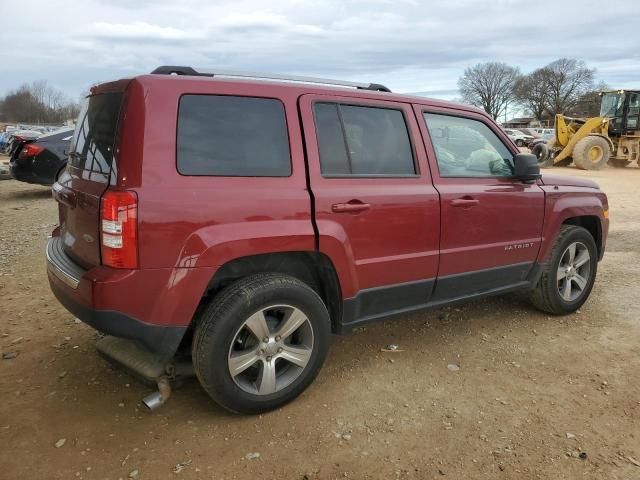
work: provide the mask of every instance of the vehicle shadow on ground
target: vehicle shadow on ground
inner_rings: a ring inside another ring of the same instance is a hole
[[[514,293],[492,297],[454,307],[416,313],[385,322],[370,324],[347,335],[333,337],[329,355],[315,385],[294,402],[297,406],[284,406],[283,410],[308,408],[304,403],[317,401],[316,395],[322,395],[328,403],[339,402],[343,395],[339,372],[353,369],[366,376],[371,369],[377,369],[381,349],[388,344],[397,344],[401,349],[409,354],[423,350],[432,351],[442,350],[444,343],[453,351],[465,342],[469,335],[480,337],[485,332],[495,332],[505,328],[507,322],[511,328],[518,325],[526,329],[539,328],[547,316],[533,308],[526,300],[526,295]],[[254,416],[237,415],[227,411],[212,401],[195,377],[174,388],[168,403],[155,412],[148,412],[141,402],[142,398],[153,392],[155,388],[139,383],[122,370],[113,367],[106,361],[99,363],[103,374],[110,370],[111,375],[100,375],[107,391],[118,392],[117,396],[127,395],[129,400],[138,403],[137,411],[152,424],[157,417],[185,422],[197,416],[201,420],[214,421],[236,419],[240,424],[253,421]],[[79,391],[79,411],[86,409],[87,416],[95,408],[92,404],[93,393],[88,389]],[[110,405],[103,405],[108,410],[113,407],[113,400]],[[131,388],[122,388],[126,382]]]
[[[392,342],[407,352],[416,352],[423,349],[432,350],[439,348],[442,339],[446,334],[449,341],[462,343],[465,331],[480,337],[486,330],[493,331],[503,329],[507,320],[513,326],[520,325],[529,329],[537,328],[548,316],[534,308],[527,300],[527,294],[518,292],[483,299],[453,307],[435,310],[429,310],[383,322],[369,324],[350,334],[333,337],[330,351],[319,377],[324,387],[315,387],[332,390],[330,384],[334,382],[336,401],[344,396],[340,384],[335,382],[337,372],[345,368],[355,368],[366,376],[369,369],[376,369],[376,360],[380,355],[380,349]],[[174,391],[168,405],[162,407],[163,414],[176,420],[192,418],[195,412],[202,418],[214,421],[222,419],[237,419],[241,422],[254,416],[237,415],[227,411],[216,404],[194,378]],[[311,402],[315,394],[313,386],[294,402]],[[327,377],[326,383],[321,379]]]
[[[33,189],[29,190],[19,191],[13,192],[9,195],[8,199],[23,200],[38,199],[51,198],[52,200],[52,195],[50,187],[46,187],[37,187]]]

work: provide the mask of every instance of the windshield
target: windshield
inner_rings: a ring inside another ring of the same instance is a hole
[[[602,97],[600,116],[605,117],[622,117],[622,112],[624,100],[624,95],[617,93],[605,93]]]

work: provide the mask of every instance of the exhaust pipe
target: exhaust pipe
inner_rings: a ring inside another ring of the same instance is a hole
[[[142,401],[143,405],[151,412],[155,411],[161,407],[169,398],[171,394],[171,387],[170,383],[169,378],[165,376],[160,376],[157,380],[158,391],[151,394],[145,397]]]

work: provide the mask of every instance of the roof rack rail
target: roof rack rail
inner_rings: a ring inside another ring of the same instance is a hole
[[[204,69],[185,66],[160,66],[153,70],[150,74],[177,75],[200,76],[212,77],[216,76],[267,79],[320,84],[350,87],[367,90],[386,92],[391,92],[391,90],[383,85],[375,83],[363,83],[321,78],[265,73],[235,71]]]

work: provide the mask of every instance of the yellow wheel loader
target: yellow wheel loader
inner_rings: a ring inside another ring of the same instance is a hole
[[[568,165],[572,162],[579,168],[587,170],[603,168],[607,163],[615,167],[624,167],[636,161],[640,167],[640,91],[620,91],[602,92],[600,116],[587,119],[570,118],[558,113],[555,118],[555,138],[548,142],[538,141],[531,145],[532,152],[537,156],[541,166]]]

